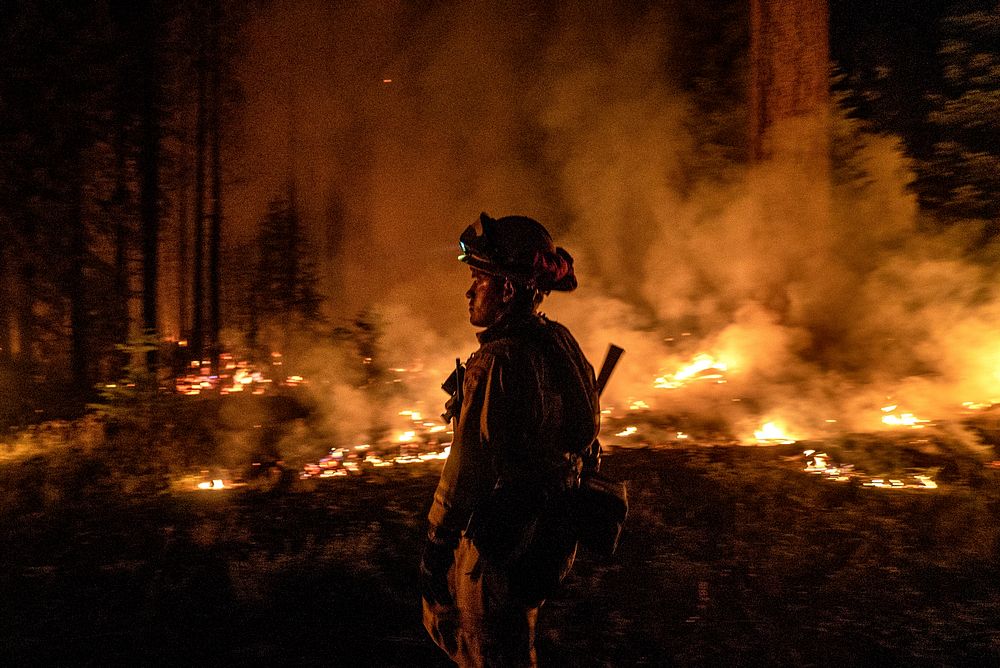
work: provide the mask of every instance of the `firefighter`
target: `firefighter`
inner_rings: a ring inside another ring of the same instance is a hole
[[[570,254],[555,246],[544,226],[529,217],[513,216],[494,219],[484,214],[460,236],[461,260],[471,267],[472,283],[467,293],[470,323],[478,329],[479,348],[466,362],[459,407],[451,406],[458,418],[451,451],[434,494],[421,566],[424,625],[435,642],[460,666],[536,666],[535,626],[539,609],[570,569],[578,546],[571,520],[571,497],[584,467],[596,467],[599,408],[594,370],[568,329],[539,313],[538,306],[551,291],[572,291],[577,285]]]

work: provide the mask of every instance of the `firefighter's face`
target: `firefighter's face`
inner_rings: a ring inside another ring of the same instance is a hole
[[[489,274],[474,268],[471,270],[472,276],[472,284],[466,293],[469,303],[470,323],[476,327],[488,327],[496,323],[504,311],[505,303],[505,279],[499,276]]]

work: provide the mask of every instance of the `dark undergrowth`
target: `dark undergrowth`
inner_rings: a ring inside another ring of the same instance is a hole
[[[4,665],[232,665],[447,666],[421,629],[416,578],[425,514],[439,470],[434,466],[372,470],[362,476],[211,492],[183,491],[165,484],[162,470],[120,460],[121,452],[94,447],[64,455],[58,449],[0,465],[0,537],[4,566],[0,573],[0,648]],[[984,468],[973,486],[957,481],[938,490],[880,490],[819,480],[782,461],[777,449],[729,448],[613,451],[604,464],[612,475],[630,481],[631,513],[617,557],[601,564],[582,554],[560,594],[542,609],[538,649],[544,666],[870,665],[997,665],[1000,660],[1000,525],[1000,490],[993,472]]]

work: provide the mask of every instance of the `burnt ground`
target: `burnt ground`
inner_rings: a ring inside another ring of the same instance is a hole
[[[543,666],[722,665],[997,665],[1000,661],[1000,527],[1000,487],[989,469],[970,483],[957,481],[934,491],[880,490],[825,481],[801,473],[770,448],[619,449],[605,459],[608,473],[630,482],[631,514],[617,557],[605,564],[582,555],[562,591],[542,609],[538,646]],[[82,458],[69,463],[51,455],[0,466],[2,567],[0,571],[0,651],[4,665],[234,665],[447,666],[421,629],[416,579],[424,519],[440,464],[372,470],[362,476],[215,492],[176,491],[143,474],[124,484],[110,463]]]

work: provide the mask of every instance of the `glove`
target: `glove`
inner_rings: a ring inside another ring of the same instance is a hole
[[[462,400],[462,385],[464,381],[465,369],[456,358],[456,369],[446,380],[441,387],[450,397],[445,406],[445,411],[441,417],[446,424],[451,422],[454,419],[458,419],[461,413]]]
[[[583,470],[582,472],[584,476],[594,475],[600,471],[602,460],[602,447],[600,441],[595,439],[589,447],[584,450],[582,454],[583,462]]]
[[[453,419],[459,418],[461,410],[461,405],[455,395],[452,395],[445,404],[445,411],[441,415],[442,420],[447,424],[451,423]]]
[[[423,550],[420,567],[420,587],[422,596],[429,604],[452,605],[454,601],[448,588],[447,573],[454,562],[455,552],[458,542],[458,534],[431,527],[428,533],[428,539]]]

